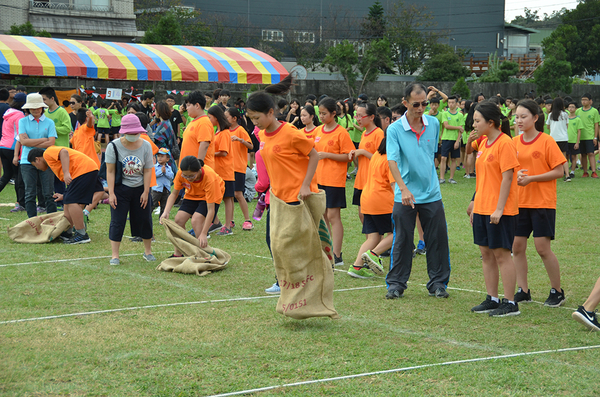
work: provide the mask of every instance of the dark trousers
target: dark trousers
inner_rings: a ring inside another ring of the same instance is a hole
[[[0,192],[4,189],[11,179],[16,178],[17,171],[17,167],[13,163],[14,150],[10,149],[6,149],[2,148],[0,151],[0,158],[2,165],[3,170],[3,174],[0,180]]]
[[[401,203],[395,202],[392,215],[394,230],[394,236],[392,249],[390,270],[386,278],[388,289],[397,289],[406,290],[412,267],[414,244],[414,230],[418,213],[423,228],[427,251],[426,257],[428,274],[430,279],[426,286],[430,293],[441,287],[446,287],[449,281],[450,273],[450,265],[447,227],[443,205],[441,200],[435,202],[424,204],[416,204],[414,209]]]
[[[38,185],[38,180],[41,184],[41,189],[47,213],[52,213],[57,211],[57,208],[53,198],[54,179],[54,175],[50,168],[45,171],[40,171],[30,164],[20,164],[21,175],[25,186],[25,207],[29,218],[37,216],[36,201],[36,196]]]
[[[162,192],[158,192],[153,190],[151,190],[152,202],[152,213],[160,204],[160,212],[159,217],[162,216],[165,207],[168,199],[170,195],[170,191],[165,187],[163,187],[163,191]]]
[[[153,234],[151,213],[152,209],[152,198],[150,194],[149,195],[147,204],[145,208],[141,208],[140,199],[144,189],[143,185],[139,187],[130,187],[123,185],[117,185],[114,190],[117,201],[116,209],[111,208],[111,220],[109,230],[109,239],[112,241],[121,241],[124,232],[128,214],[129,214],[131,235],[141,237],[144,239],[151,239]]]

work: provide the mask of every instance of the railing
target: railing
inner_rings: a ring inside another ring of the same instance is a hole
[[[103,6],[85,5],[75,4],[71,1],[68,3],[63,3],[47,1],[37,1],[31,0],[30,2],[31,8],[42,9],[63,10],[80,11],[103,12],[112,12],[113,10],[112,6]]]
[[[511,55],[510,57],[498,57],[498,62],[511,61],[517,63],[519,66],[518,78],[528,78],[532,76],[534,71],[544,62],[538,53],[535,57],[524,55],[521,57]],[[471,70],[471,72],[479,76],[489,69],[489,57],[472,57],[464,60],[463,64]]]

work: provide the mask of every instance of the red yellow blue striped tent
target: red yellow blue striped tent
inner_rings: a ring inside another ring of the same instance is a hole
[[[270,56],[253,48],[228,48],[164,45],[150,45],[130,43],[90,41],[22,36],[0,35],[0,74],[54,77],[75,77],[87,79],[150,81],[222,82],[248,84],[276,84],[289,74],[280,63]]]

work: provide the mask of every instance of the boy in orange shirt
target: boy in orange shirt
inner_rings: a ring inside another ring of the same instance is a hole
[[[46,171],[49,167],[57,178],[65,183],[67,187],[64,193],[63,199],[65,216],[75,229],[75,233],[64,232],[61,236],[66,244],[79,244],[91,242],[85,228],[83,210],[84,205],[91,203],[95,192],[105,192],[98,177],[98,168],[95,162],[86,155],[75,150],[57,146],[53,146],[46,149],[34,148],[28,154],[28,161],[40,171]]]
[[[80,125],[75,131],[70,141],[72,149],[73,149],[85,154],[93,160],[100,169],[101,162],[96,152],[94,144],[94,137],[96,132],[94,128],[94,117],[92,111],[81,107],[77,112],[77,120]]]
[[[214,131],[213,126],[205,113],[206,99],[204,94],[200,91],[192,91],[186,99],[186,107],[188,114],[193,120],[187,125],[183,135],[183,139],[180,154],[180,159],[189,156],[193,156],[201,160],[210,167],[214,169]]]

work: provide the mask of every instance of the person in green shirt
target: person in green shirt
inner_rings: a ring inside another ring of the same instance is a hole
[[[441,160],[440,165],[440,184],[445,183],[445,176],[448,157],[451,157],[450,174],[449,183],[454,184],[458,183],[454,179],[454,174],[460,158],[460,144],[465,123],[464,116],[458,109],[458,102],[455,96],[448,97],[448,111],[442,113],[442,120],[440,124],[443,125],[444,129],[442,136]]]
[[[113,101],[108,108],[108,113],[110,117],[111,121],[110,125],[111,131],[111,135],[110,140],[112,141],[120,132],[121,123],[121,119],[124,114],[123,108],[120,101]]]
[[[576,114],[581,120],[582,124],[579,149],[581,154],[581,162],[583,169],[583,173],[582,177],[588,177],[588,159],[589,161],[589,166],[592,167],[592,178],[599,178],[595,170],[596,163],[594,150],[597,145],[598,139],[600,116],[598,110],[592,106],[593,102],[591,94],[587,93],[581,97],[582,108],[577,109]]]
[[[105,138],[105,142],[107,145],[110,141],[110,115],[104,100],[98,97],[97,102],[98,108],[92,112],[97,121],[97,141],[101,142],[103,135]]]
[[[437,149],[434,155],[436,168],[440,165],[441,138],[443,133],[443,122],[442,113],[439,109],[440,105],[440,99],[436,97],[429,98],[428,94],[429,101],[429,105],[430,109],[427,112],[428,115],[435,117],[439,121],[440,127],[440,131],[439,135],[440,139]]]
[[[448,96],[444,93],[433,86],[429,86],[428,89],[427,100],[429,101],[433,98],[437,97],[438,95],[442,98],[438,100],[438,110],[443,112],[446,108],[448,104]],[[431,110],[431,103],[426,107],[425,111],[428,112]],[[441,135],[441,130],[440,132],[440,137]]]
[[[39,91],[45,103],[48,107],[46,114],[47,117],[54,121],[57,134],[57,137],[55,141],[55,146],[69,147],[69,141],[72,130],[71,120],[67,110],[58,105],[58,99],[54,89],[50,87],[45,87]]]
[[[579,148],[580,144],[582,123],[580,117],[576,115],[577,109],[576,104],[573,102],[569,103],[567,108],[569,115],[567,132],[568,136],[568,155],[571,160],[571,167],[568,178],[565,181],[569,181],[575,176],[574,173],[576,167],[577,157],[580,153]]]

